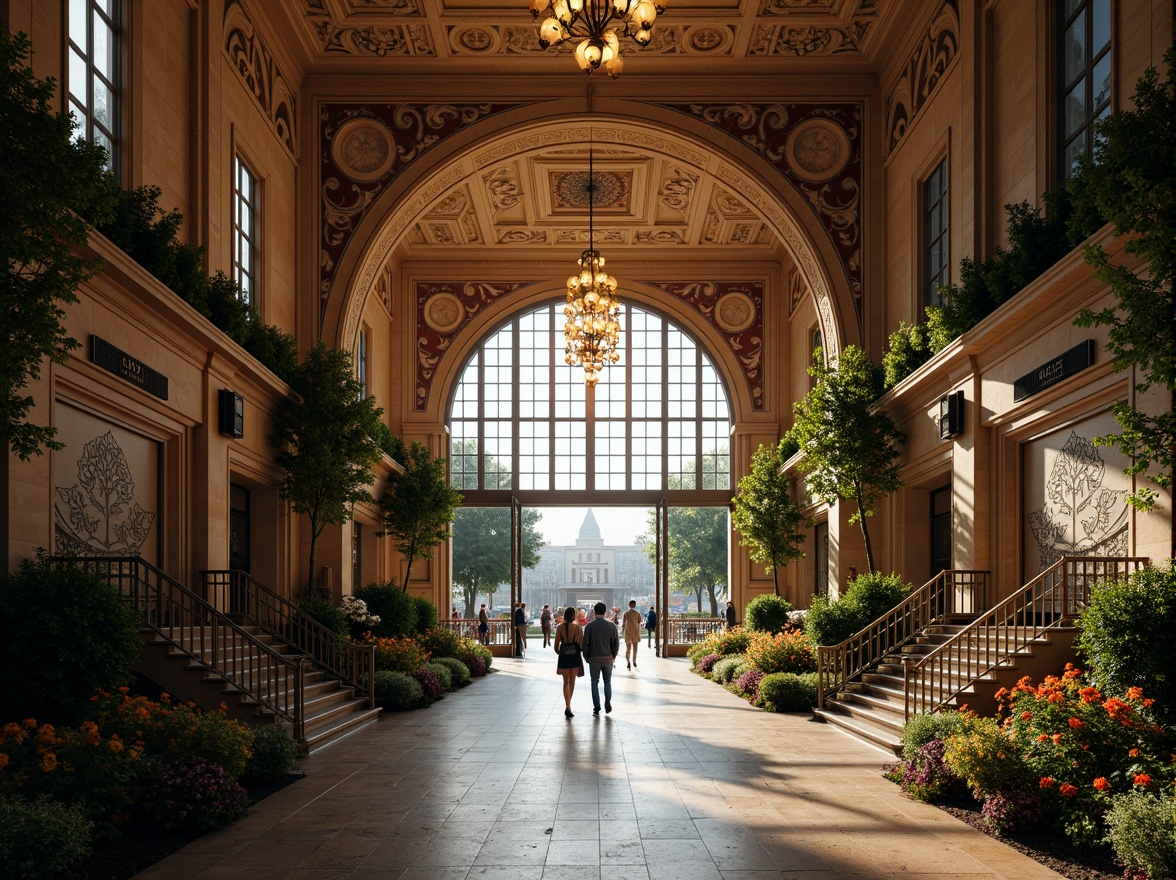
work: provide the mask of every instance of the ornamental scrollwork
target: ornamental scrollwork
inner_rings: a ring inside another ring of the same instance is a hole
[[[283,146],[291,156],[296,156],[296,99],[285,78],[238,0],[234,0],[226,5],[223,23],[224,43],[223,48],[232,68],[236,71],[242,83],[254,97]]]
[[[901,77],[891,91],[887,101],[886,129],[888,154],[893,151],[905,136],[909,127],[925,105],[958,51],[960,26],[957,0],[945,0],[907,64]]]

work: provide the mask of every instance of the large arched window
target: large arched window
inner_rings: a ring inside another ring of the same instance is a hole
[[[450,413],[452,485],[467,492],[603,492],[730,491],[730,410],[727,393],[709,357],[690,336],[658,314],[630,306],[624,311],[621,362],[605,367],[593,394],[586,389],[583,370],[564,363],[563,305],[554,303],[512,319],[487,338],[467,362],[453,396]]]

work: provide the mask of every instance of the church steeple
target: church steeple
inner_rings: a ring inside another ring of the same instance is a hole
[[[600,530],[591,508],[589,508],[580,528],[576,542],[576,546],[585,547],[599,547],[603,546],[603,541],[601,535]]]

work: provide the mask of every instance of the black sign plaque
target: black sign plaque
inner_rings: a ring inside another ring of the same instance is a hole
[[[93,363],[135,385],[163,400],[168,400],[168,377],[149,367],[98,336],[91,335],[91,359]]]
[[[1014,385],[1014,401],[1019,402],[1071,376],[1093,364],[1094,360],[1094,339],[1088,339],[1061,354],[1057,357],[1015,380]]]

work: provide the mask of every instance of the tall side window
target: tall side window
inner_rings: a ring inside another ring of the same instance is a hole
[[[240,287],[242,299],[249,304],[257,304],[257,282],[259,211],[259,194],[257,177],[239,155],[234,158],[233,195],[233,277]]]
[[[1058,0],[1058,120],[1059,173],[1062,178],[1070,178],[1080,157],[1092,155],[1094,144],[1094,122],[1111,112],[1111,87],[1112,53],[1111,40],[1112,0]]]
[[[69,42],[67,75],[69,108],[78,124],[74,137],[88,139],[105,147],[108,154],[108,168],[118,169],[119,89],[118,0],[70,0],[68,10],[68,30]]]
[[[940,301],[939,289],[948,283],[948,186],[947,161],[946,156],[922,183],[921,189],[923,237],[923,306],[938,305]]]
[[[365,326],[360,331],[358,338],[356,354],[356,378],[361,387],[360,400],[365,398],[369,395],[368,378],[368,330]]]

